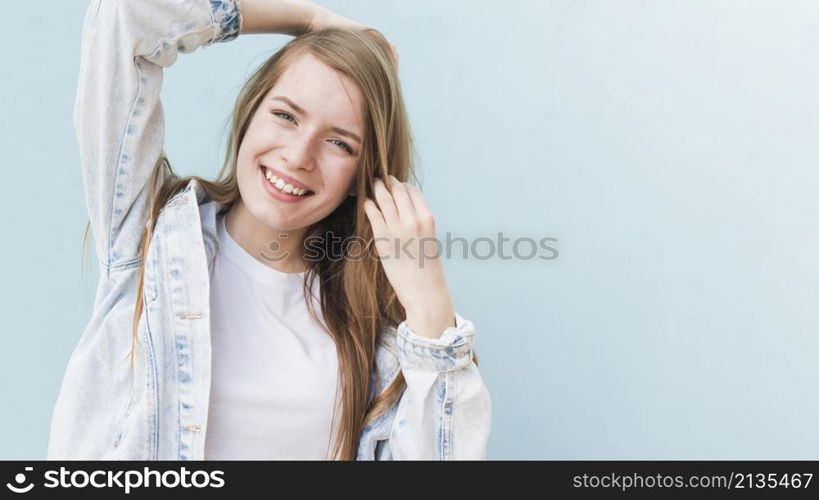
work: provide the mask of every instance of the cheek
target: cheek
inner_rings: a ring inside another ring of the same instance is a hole
[[[266,135],[252,133],[249,129],[239,147],[238,156],[238,163],[237,167],[239,176],[247,176],[251,174],[255,174],[256,166],[256,162],[259,156],[272,148],[275,142]]]
[[[249,128],[245,135],[239,148],[239,157],[251,158],[259,153],[267,145],[272,141],[263,139],[263,135],[251,128]]]
[[[334,195],[338,195],[342,197],[346,195],[351,187],[355,177],[356,170],[355,166],[345,165],[333,170],[331,175],[325,175],[325,185],[333,191]]]

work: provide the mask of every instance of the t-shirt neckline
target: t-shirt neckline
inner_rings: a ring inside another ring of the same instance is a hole
[[[217,226],[220,245],[220,251],[235,264],[252,278],[267,283],[278,283],[288,285],[302,285],[307,271],[303,271],[298,273],[288,273],[276,270],[266,265],[258,260],[234,240],[227,230],[225,220],[226,218],[224,214],[219,218]]]

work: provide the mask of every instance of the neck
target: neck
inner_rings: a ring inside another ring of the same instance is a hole
[[[308,227],[287,231],[271,229],[256,218],[239,199],[234,204],[225,216],[225,226],[230,236],[246,251],[260,262],[275,270],[286,273],[298,273],[307,270],[309,266],[304,254],[303,243]]]

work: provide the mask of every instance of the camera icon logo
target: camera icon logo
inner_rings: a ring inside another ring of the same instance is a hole
[[[7,483],[6,485],[12,492],[17,493],[26,493],[30,491],[34,488],[34,484],[30,483],[24,486],[17,486],[11,483]],[[19,485],[23,485],[26,481],[26,477],[24,473],[19,473],[15,475],[15,482]],[[25,467],[25,471],[29,472],[33,471],[33,467]]]

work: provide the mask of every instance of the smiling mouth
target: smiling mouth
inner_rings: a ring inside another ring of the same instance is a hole
[[[300,197],[306,197],[314,194],[313,191],[298,187],[276,176],[269,168],[262,166],[264,176],[272,187],[285,194]]]

